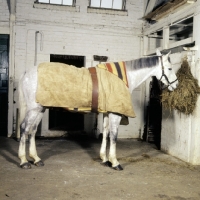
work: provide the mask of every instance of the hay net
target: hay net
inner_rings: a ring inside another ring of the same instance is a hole
[[[184,113],[182,114],[188,115],[192,114],[196,106],[197,99],[198,95],[200,92],[200,88],[198,84],[198,80],[194,78],[191,72],[189,64],[186,58],[185,57],[182,61],[181,67],[180,68],[176,74],[179,82],[177,89],[172,92],[168,91],[167,89],[163,90],[161,97],[163,108],[168,109],[172,112],[173,109],[178,111],[180,113]]]

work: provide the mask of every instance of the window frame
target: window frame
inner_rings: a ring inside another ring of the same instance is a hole
[[[122,0],[122,8],[120,9],[113,8],[109,8],[101,7],[101,4],[102,0],[98,0],[100,1],[100,6],[98,7],[91,6],[91,0],[89,0],[89,6],[90,8],[103,9],[115,10],[119,10],[124,11],[126,10],[126,0]],[[116,0],[112,0],[112,4],[113,6],[113,1],[114,1]]]
[[[76,0],[72,0],[72,5],[67,5],[63,4],[63,1],[64,0],[61,0],[62,3],[60,4],[55,4],[50,2],[52,0],[47,0],[50,1],[48,3],[42,2],[39,1],[41,0],[36,0],[35,3],[45,4],[54,5],[68,6],[70,6],[75,7],[76,5]]]

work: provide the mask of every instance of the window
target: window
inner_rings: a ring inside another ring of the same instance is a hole
[[[66,5],[75,6],[75,0],[37,0],[38,3],[44,3],[51,4],[62,5]]]
[[[125,5],[126,1],[124,0],[90,0],[90,7],[100,8],[115,9],[121,10],[125,10]]]

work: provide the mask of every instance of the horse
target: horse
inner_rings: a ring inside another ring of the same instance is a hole
[[[35,139],[35,135],[39,124],[43,116],[46,107],[36,102],[37,78],[37,70],[32,71],[28,71],[23,74],[20,79],[18,88],[19,94],[19,125],[20,136],[19,145],[18,156],[21,160],[20,167],[24,169],[30,169],[32,165],[28,161],[26,157],[26,136],[29,135],[29,156],[33,159],[36,166],[44,166],[44,163],[41,159],[37,154]],[[129,88],[130,93],[148,78],[154,76],[164,84],[170,92],[177,88],[178,82],[176,75],[172,67],[169,56],[170,52],[166,55],[162,55],[159,50],[156,50],[157,55],[146,57],[128,61],[125,61],[126,71]],[[102,143],[100,149],[100,157],[103,165],[108,166],[116,170],[124,170],[120,164],[117,159],[116,152],[117,137],[118,133],[118,128],[122,117],[123,116],[117,113],[108,112],[104,117],[103,124],[103,132]],[[107,156],[106,148],[108,136],[110,139],[110,144],[109,155]]]

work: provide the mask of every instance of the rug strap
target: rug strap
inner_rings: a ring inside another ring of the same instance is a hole
[[[91,111],[95,113],[99,112],[98,111],[98,81],[97,76],[96,69],[95,67],[92,67],[88,68],[88,69],[91,75],[92,81],[92,109]]]

